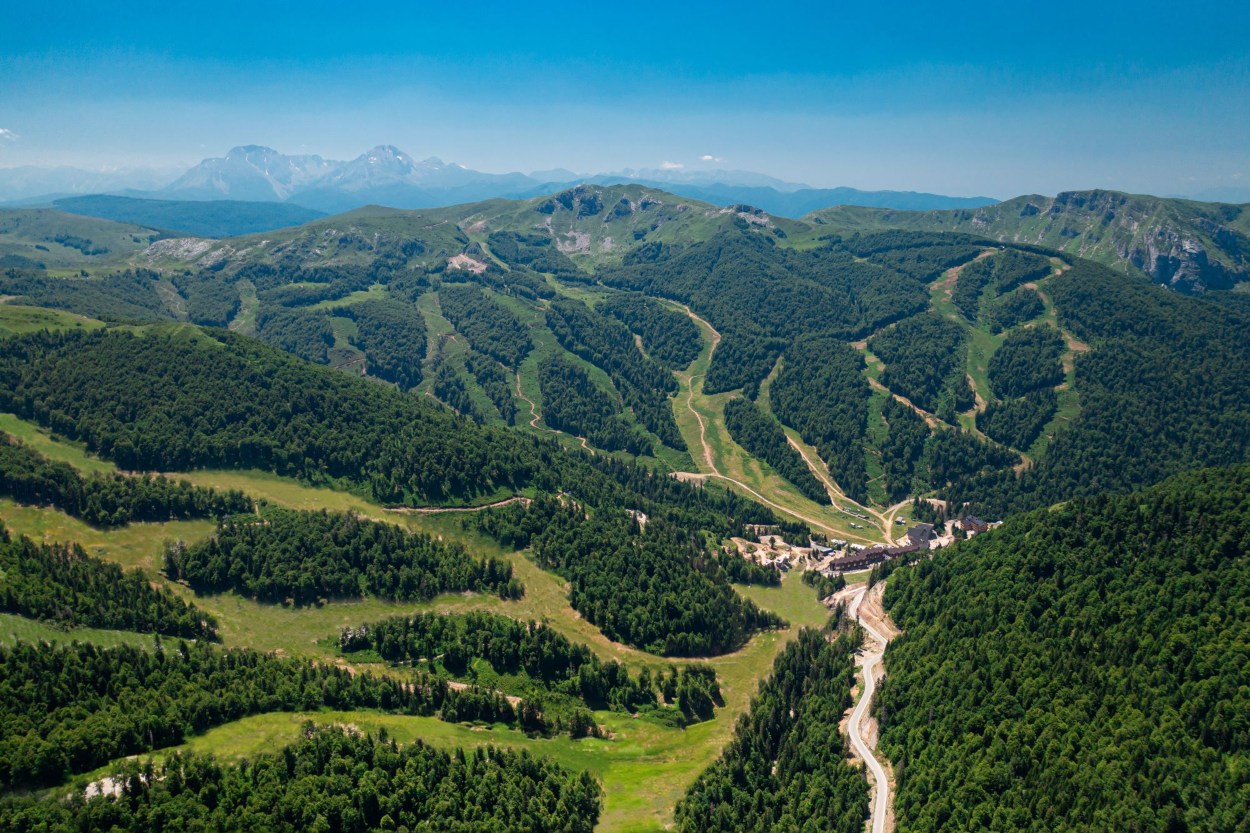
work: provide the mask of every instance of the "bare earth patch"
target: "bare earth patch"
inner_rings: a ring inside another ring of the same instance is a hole
[[[448,267],[454,269],[469,271],[473,274],[480,274],[486,271],[488,265],[464,254],[458,254],[448,259]]]

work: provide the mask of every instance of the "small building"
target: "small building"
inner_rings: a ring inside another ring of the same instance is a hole
[[[913,543],[920,545],[927,546],[933,536],[934,528],[932,524],[924,523],[920,523],[910,528],[907,533],[908,540]]]
[[[990,525],[984,521],[972,515],[967,515],[962,519],[961,528],[966,532],[979,533],[987,531]]]

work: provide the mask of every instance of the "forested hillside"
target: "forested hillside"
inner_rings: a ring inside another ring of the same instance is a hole
[[[761,683],[749,713],[741,718],[730,743],[717,762],[700,775],[676,810],[679,829],[690,832],[731,831],[817,830],[850,833],[863,831],[869,790],[863,776],[847,762],[847,750],[835,728],[851,702],[852,660],[857,641],[848,633],[833,639],[821,630],[805,629],[775,662],[771,677]]]
[[[511,565],[496,558],[474,558],[460,546],[449,546],[424,535],[407,533],[395,526],[363,519],[350,513],[302,512],[267,507],[257,515],[238,515],[220,522],[213,537],[187,547],[179,541],[165,547],[165,572],[173,578],[185,581],[201,593],[232,591],[267,602],[305,605],[368,595],[398,600],[428,600],[441,593],[477,591],[516,599],[525,588],[513,578]]]
[[[15,833],[79,829],[141,832],[163,827],[175,820],[189,829],[232,831],[266,830],[281,833],[315,830],[450,830],[493,829],[559,833],[590,833],[599,817],[601,788],[587,773],[576,774],[524,752],[490,748],[469,754],[444,752],[421,743],[400,747],[383,737],[360,736],[342,728],[315,729],[309,724],[302,739],[292,746],[235,764],[226,764],[209,757],[179,754],[160,767],[130,763],[118,769],[119,795],[73,800],[63,803],[12,799],[0,804],[0,826]]]
[[[896,764],[899,828],[917,831],[979,829],[1011,831],[1142,830],[1234,831],[1244,828],[1250,762],[1250,528],[1250,465],[1184,474],[1143,492],[1074,500],[1060,508],[1026,514],[911,569],[892,573],[886,604],[906,635],[892,644],[885,657],[890,671],[879,696],[883,748]]]
[[[746,564],[736,555],[718,557],[699,542],[683,535],[680,528],[655,516],[641,524],[630,507],[603,507],[589,518],[584,507],[548,497],[526,506],[515,504],[481,513],[475,519],[476,526],[509,545],[532,548],[536,562],[571,581],[570,604],[611,638],[656,654],[679,656],[718,655],[741,647],[754,631],[782,625],[782,620],[737,595],[729,585],[730,578],[744,582],[777,583],[776,572]]]
[[[248,651],[222,651],[203,644],[180,643],[148,651],[131,647],[103,649],[90,644],[19,644],[0,648],[0,768],[0,785],[56,785],[72,774],[89,771],[115,759],[178,744],[186,738],[249,715],[322,708],[376,709],[412,715],[439,715],[444,719],[515,723],[515,710],[501,694],[473,687],[452,691],[444,680],[418,674],[408,681],[356,673],[304,659],[285,658]]]
[[[217,623],[213,616],[184,601],[163,587],[153,587],[140,570],[123,571],[118,565],[88,556],[80,546],[37,543],[25,536],[14,536],[0,524],[0,611],[48,622],[64,628],[83,626],[159,634],[190,639],[218,640]]]
[[[882,228],[973,233],[1002,242],[1043,246],[1101,263],[1121,273],[1142,274],[1186,293],[1228,288],[1247,279],[1250,269],[1247,254],[1250,250],[1250,215],[1247,206],[1130,194],[1104,190],[1066,191],[1055,196],[1027,195],[982,208],[929,211],[895,211],[844,206],[814,212],[803,219],[829,227],[876,230]]]
[[[1126,490],[1154,483],[1188,468],[1244,461],[1250,454],[1250,342],[1241,336],[1250,326],[1250,310],[1177,295],[1088,262],[1076,261],[1071,269],[1047,282],[1061,323],[1093,349],[1075,355],[1076,388],[1080,394],[1080,415],[1056,434],[1043,458],[1019,477],[1005,471],[956,484],[949,494],[956,501],[971,501],[992,517],[1050,504],[1074,496]],[[1003,344],[1024,344],[1023,339],[1039,342],[1036,348],[998,364],[1009,372],[1008,393],[1055,380],[1055,338],[1043,328]]]
[[[158,476],[96,475],[84,477],[70,465],[50,460],[31,448],[0,434],[0,494],[21,503],[55,506],[68,514],[100,527],[122,526],[133,521],[158,521],[179,518],[221,517],[251,510],[252,502],[240,491],[219,492]]]

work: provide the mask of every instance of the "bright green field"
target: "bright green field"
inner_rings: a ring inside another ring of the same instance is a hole
[[[214,525],[207,521],[136,524],[117,530],[97,530],[54,509],[26,507],[0,500],[0,520],[13,531],[47,541],[77,541],[93,554],[139,570],[218,617],[223,644],[342,662],[323,641],[344,626],[422,610],[454,612],[485,608],[521,619],[546,620],[566,636],[590,646],[599,656],[624,662],[634,669],[666,667],[670,661],[610,641],[569,607],[565,582],[539,568],[523,554],[503,552],[497,543],[465,529],[466,512],[394,513],[359,497],[255,471],[208,471],[176,475],[206,486],[241,489],[255,497],[294,508],[348,510],[461,542],[473,553],[499,554],[510,559],[527,592],[515,603],[477,594],[449,594],[424,604],[394,603],[373,599],[305,608],[263,605],[233,594],[197,597],[187,588],[167,581],[160,573],[163,543],[169,539],[198,540],[210,534]],[[421,738],[435,745],[470,747],[489,743],[528,748],[576,768],[589,770],[603,781],[606,805],[599,830],[610,831],[657,831],[671,823],[675,805],[694,778],[717,757],[776,656],[802,625],[821,625],[829,614],[797,574],[790,574],[778,588],[740,587],[739,592],[790,621],[789,629],[759,634],[738,652],[708,661],[716,669],[726,702],[714,720],[681,731],[608,711],[595,716],[611,733],[607,740],[533,739],[507,728],[450,725],[431,718],[413,718],[368,712],[260,715],[224,726],[189,741],[186,747],[232,758],[250,756],[294,740],[303,719],[349,724],[370,732],[383,727],[402,742]],[[0,617],[0,640],[78,639],[103,644],[151,645],[151,636],[84,629],[67,632],[14,616]],[[49,455],[89,470],[108,470],[108,466],[72,444],[56,440],[29,424],[10,416],[0,418],[0,429],[23,437]]]
[[[31,307],[12,304],[0,303],[0,335],[14,335],[45,330],[86,330],[97,329],[105,325],[101,322],[92,318],[68,312],[39,307]]]

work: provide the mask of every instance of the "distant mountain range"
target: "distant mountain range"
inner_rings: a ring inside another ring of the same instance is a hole
[[[579,184],[639,184],[719,205],[749,204],[779,216],[796,217],[817,209],[842,204],[917,210],[971,208],[994,204],[989,197],[953,197],[915,192],[863,191],[851,188],[819,189],[744,170],[629,169],[611,173],[582,175],[563,169],[522,173],[488,174],[433,157],[419,160],[391,145],[380,145],[349,161],[328,160],[316,155],[286,155],[261,145],[236,146],[223,157],[207,158],[171,181],[154,171],[107,175],[72,169],[45,170],[32,168],[0,170],[0,198],[13,206],[47,206],[65,196],[106,193],[116,196],[173,201],[232,201],[289,203],[329,215],[373,204],[404,209],[434,208],[498,198],[532,198]]]

